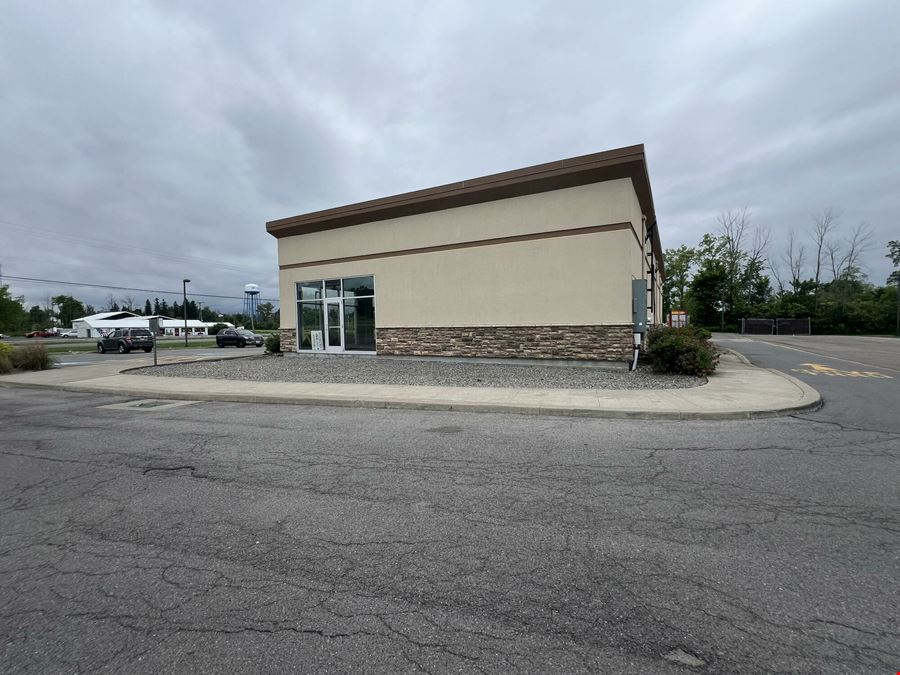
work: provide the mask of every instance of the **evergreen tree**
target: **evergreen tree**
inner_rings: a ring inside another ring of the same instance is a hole
[[[33,330],[37,330],[46,327],[49,323],[50,318],[49,313],[38,305],[33,305],[28,312],[28,319]]]
[[[24,297],[12,297],[9,292],[9,288],[6,284],[0,287],[0,332],[6,332],[10,333],[24,331],[28,326],[29,316],[24,307]]]
[[[73,297],[66,295],[60,295],[52,298],[52,300],[58,307],[58,316],[60,325],[65,326],[70,326],[75,319],[85,316],[85,309],[82,303]]]
[[[144,316],[149,316],[153,314],[153,310],[149,299],[146,299],[143,312]]]

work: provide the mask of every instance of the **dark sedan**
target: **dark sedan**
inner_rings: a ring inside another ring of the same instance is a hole
[[[151,352],[153,348],[153,337],[150,331],[146,329],[125,328],[127,329],[117,329],[105,337],[101,338],[97,343],[97,352],[104,353],[109,350],[116,350],[120,353],[126,354],[135,349],[142,349],[146,352]]]
[[[227,328],[220,331],[216,334],[216,343],[219,348],[231,345],[242,348],[249,345],[260,347],[264,345],[264,338],[246,329]]]

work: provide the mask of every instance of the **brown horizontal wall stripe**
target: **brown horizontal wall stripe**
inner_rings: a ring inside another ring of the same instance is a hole
[[[519,235],[417,248],[407,249],[344,257],[281,265],[279,269],[284,270],[340,263],[361,261],[382,258],[402,256],[494,245],[534,240],[554,238],[628,229],[634,233],[634,228],[628,222],[613,224],[542,232],[533,234]]]

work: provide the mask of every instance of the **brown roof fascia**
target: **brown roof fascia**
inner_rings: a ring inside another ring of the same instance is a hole
[[[552,162],[401,194],[267,222],[267,231],[276,238],[280,238],[429,212],[628,177],[632,180],[642,211],[651,225],[656,220],[643,146],[639,144]],[[657,236],[654,251],[662,269],[662,255]]]

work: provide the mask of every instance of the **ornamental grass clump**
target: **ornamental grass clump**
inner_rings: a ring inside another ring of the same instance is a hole
[[[45,370],[53,367],[54,361],[48,352],[45,346],[41,344],[34,344],[16,348],[12,351],[10,355],[11,366],[15,369],[28,371]]]
[[[689,375],[700,377],[706,376],[714,372],[718,362],[718,352],[710,341],[710,333],[704,329],[689,326],[679,328],[663,327],[652,330],[647,337],[647,355],[651,364],[656,372]]]

